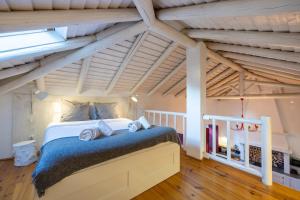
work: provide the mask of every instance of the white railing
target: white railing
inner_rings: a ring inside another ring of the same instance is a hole
[[[207,152],[207,156],[212,159],[242,170],[255,175],[262,177],[262,182],[267,185],[272,185],[272,147],[271,138],[272,140],[271,131],[271,122],[269,117],[262,117],[259,119],[248,119],[222,116],[208,115],[204,115],[203,118],[205,120],[211,120],[212,128],[212,153]],[[261,161],[262,167],[260,168],[255,168],[249,164],[249,136],[248,125],[252,124],[261,125],[261,153],[262,163]],[[231,133],[231,122],[240,123],[244,123],[244,127],[245,127],[243,131],[245,136],[244,143],[244,162],[233,160],[231,157],[231,143],[230,139]],[[217,139],[216,132],[216,121],[226,122],[226,135],[227,139],[226,150],[226,156],[216,153],[216,143]]]
[[[171,112],[155,110],[145,110],[145,116],[150,123],[154,125],[162,126],[166,126],[174,128],[177,132],[183,134],[183,147],[185,146],[186,126],[186,113],[176,112]]]

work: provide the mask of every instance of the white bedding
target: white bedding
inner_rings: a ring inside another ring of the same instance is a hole
[[[88,121],[64,122],[58,123],[53,123],[49,124],[45,131],[44,136],[44,140],[43,145],[53,140],[66,137],[79,136],[80,134],[84,129],[95,128],[97,127],[100,120],[90,120]],[[114,119],[104,119],[103,121],[105,122],[114,130],[128,129],[128,124],[133,121],[132,120],[125,118],[118,118]]]

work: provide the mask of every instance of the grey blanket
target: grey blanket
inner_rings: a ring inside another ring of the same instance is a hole
[[[136,151],[169,141],[179,143],[176,132],[174,129],[166,127],[153,127],[146,130],[142,130],[131,134],[128,130],[122,130],[118,131],[118,134],[108,137],[101,137],[98,139],[90,141],[82,141],[77,138],[79,137],[70,137],[57,139],[47,143],[42,147],[40,159],[32,175],[34,184],[40,197],[44,194],[46,189],[68,176],[77,171],[102,162]]]

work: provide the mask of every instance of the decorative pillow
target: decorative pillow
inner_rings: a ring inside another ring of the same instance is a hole
[[[89,111],[89,103],[80,103],[64,100],[63,105],[64,107],[68,107],[67,108],[63,113],[61,117],[61,121],[63,122],[70,121],[83,121],[90,120]]]
[[[117,103],[94,103],[97,113],[97,119],[113,119],[118,117],[116,109]]]
[[[113,134],[113,130],[108,124],[101,120],[100,120],[98,124],[99,129],[102,134],[106,136],[111,136]]]
[[[91,120],[97,120],[98,119],[97,116],[97,110],[94,104],[95,103],[90,103],[89,108],[89,115]]]

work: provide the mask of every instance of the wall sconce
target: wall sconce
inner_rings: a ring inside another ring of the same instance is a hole
[[[34,91],[34,96],[41,101],[47,98],[48,97],[48,93],[44,91],[43,91],[38,90]]]

